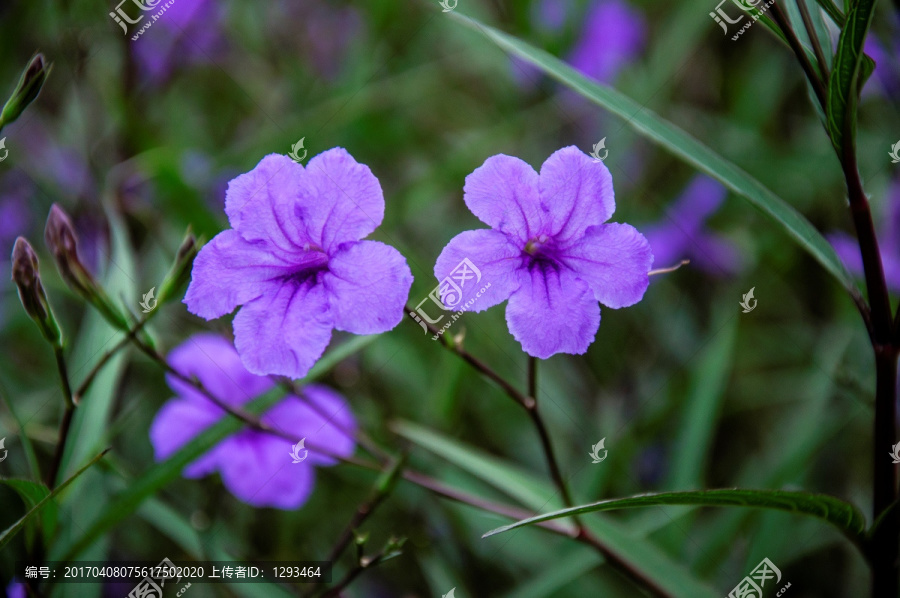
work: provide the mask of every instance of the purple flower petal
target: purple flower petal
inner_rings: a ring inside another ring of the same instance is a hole
[[[490,227],[508,234],[521,241],[523,245],[534,235],[541,232],[546,207],[542,205],[539,193],[539,177],[532,167],[520,159],[500,154],[491,157],[480,167],[466,177],[464,192],[465,203],[473,214]]]
[[[579,279],[573,271],[549,267],[544,269],[520,270],[521,287],[511,295],[506,312],[506,318],[510,332],[522,346],[523,350],[531,356],[545,359],[557,353],[584,354],[594,338],[600,324],[600,309],[587,283]]]
[[[621,0],[606,0],[594,3],[587,15],[581,37],[572,52],[568,60],[574,68],[602,83],[607,83],[613,80],[620,69],[633,61],[643,49],[645,38],[645,24],[642,15]]]
[[[266,248],[265,243],[249,243],[235,230],[229,229],[219,234],[203,247],[195,259],[192,270],[192,279],[184,299],[189,311],[206,319],[217,318],[231,312],[238,306],[257,298],[278,282],[278,278],[289,275],[297,266],[286,261]]]
[[[211,333],[203,333],[194,335],[170,352],[167,358],[168,363],[181,374],[197,378],[216,398],[233,405],[240,405],[265,392],[273,387],[274,383],[269,377],[253,375],[245,369],[233,345],[221,336]],[[212,405],[211,401],[193,386],[182,381],[171,374],[166,375],[167,382],[180,396]]]
[[[288,510],[297,508],[307,500],[313,489],[315,475],[313,465],[307,462],[294,464],[289,456],[291,445],[289,441],[256,431],[244,431],[229,439],[228,460],[221,460],[219,467],[223,482],[230,492],[245,503],[259,507],[272,507]]]
[[[351,456],[355,449],[355,432],[357,427],[355,419],[345,399],[325,386],[309,385],[303,388],[303,398],[287,397],[266,413],[262,420],[274,427],[305,439],[313,446],[326,448],[330,454],[346,457]],[[317,465],[334,465],[336,460],[307,446],[309,451],[308,462]],[[292,445],[287,441],[285,456],[289,453]]]
[[[653,257],[648,241],[633,227],[626,224],[609,223],[589,228],[584,238],[565,250],[559,259],[574,270],[578,278],[588,283],[596,299],[602,304],[612,308],[627,307],[640,301],[649,285],[648,273],[653,263]]]
[[[374,241],[361,241],[343,245],[329,260],[329,269],[322,279],[328,294],[328,299],[335,328],[357,334],[372,334],[384,332],[395,327],[401,320],[413,278],[405,258],[393,247]]]
[[[225,414],[222,410],[208,401],[203,402],[176,398],[168,401],[155,416],[149,434],[156,462],[165,460],[203,431],[218,421]],[[183,476],[190,478],[201,477],[215,471],[218,461],[215,448],[184,467]]]
[[[464,232],[456,236],[445,246],[437,260],[434,269],[435,277],[442,282],[449,278],[467,258],[478,271],[481,277],[462,282],[458,277],[450,278],[451,288],[456,291],[454,301],[448,300],[446,294],[443,298],[450,309],[479,312],[505,301],[519,287],[518,270],[523,264],[522,250],[510,241],[506,234],[492,230],[475,230]],[[476,300],[476,296],[489,283],[491,284]]]
[[[596,162],[575,147],[571,146],[554,152],[542,165],[540,176],[540,190],[542,205],[548,206],[547,215],[549,230],[540,231],[555,237],[559,243],[581,236],[588,227],[606,222],[615,210],[615,204],[612,178],[606,166],[601,162]]]
[[[289,254],[301,250],[310,240],[304,233],[298,210],[299,190],[303,184],[304,176],[303,167],[284,155],[270,154],[261,160],[253,170],[236,178],[229,183],[226,195],[226,212],[232,226],[247,242],[262,241],[266,248]]]
[[[307,176],[301,189],[301,201],[295,208],[296,216],[303,222],[308,238],[329,253],[343,242],[360,240],[373,232],[382,223],[385,207],[382,189],[378,180],[367,166],[360,164],[343,148],[334,148],[316,156],[309,161],[306,171]]]
[[[283,284],[274,291],[245,304],[238,313],[233,322],[235,344],[244,365],[251,372],[257,374],[273,374],[299,378],[303,377],[323,353],[330,339],[332,326],[325,290],[321,285],[304,282]]]

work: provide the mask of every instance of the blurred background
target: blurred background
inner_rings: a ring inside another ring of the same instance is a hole
[[[624,122],[507,54],[483,35],[460,25],[435,2],[280,0],[258,3],[217,0],[179,0],[135,41],[109,16],[114,0],[0,3],[0,93],[5,99],[32,55],[39,50],[54,67],[40,97],[18,121],[2,130],[8,155],[0,164],[0,243],[8,256],[17,235],[26,236],[39,252],[45,286],[65,332],[71,374],[79,380],[113,342],[116,332],[63,285],[41,240],[48,208],[56,201],[74,217],[83,259],[117,299],[137,313],[140,297],[162,279],[188,226],[207,240],[228,226],[223,209],[226,183],[270,153],[287,154],[301,138],[310,156],[339,145],[373,170],[385,191],[385,221],[372,237],[399,248],[416,276],[409,302],[417,305],[437,284],[431,268],[446,242],[463,230],[483,227],[461,201],[464,177],[496,153],[518,156],[536,167],[558,148],[574,144],[587,153],[603,139],[617,194],[616,222],[629,222],[650,237],[659,269],[689,258],[691,265],[654,277],[642,303],[624,310],[603,309],[598,337],[585,356],[556,356],[541,364],[539,397],[563,470],[578,503],[653,491],[739,486],[825,492],[853,502],[870,514],[873,366],[865,330],[851,301],[822,268],[750,205],[640,137]],[[792,53],[759,23],[734,40],[711,17],[714,0],[460,0],[455,11],[496,26],[554,54],[684,129],[761,181],[832,237],[849,267],[856,259],[842,176]],[[544,460],[532,422],[495,386],[406,320],[334,368],[322,381],[346,396],[362,429],[390,451],[410,450],[410,466],[471,494],[544,512],[554,503]],[[580,544],[533,528],[481,540],[481,534],[508,521],[440,498],[403,481],[364,527],[376,547],[392,535],[408,538],[401,555],[363,574],[345,596],[464,596],[636,596],[642,591]],[[225,491],[218,476],[175,481],[142,503],[79,557],[88,560],[322,560],[376,479],[376,473],[343,465],[318,470],[314,495],[296,512],[253,508]],[[765,557],[779,567],[793,597],[861,596],[869,577],[859,553],[826,524],[792,515],[752,510],[653,508],[591,517],[614,523],[628,541],[652,547],[719,595],[725,595]],[[56,548],[70,544],[108,509],[115,494],[140,479],[155,463],[147,429],[161,405],[172,396],[159,367],[131,349],[112,359],[77,412],[67,466],[70,473],[107,445],[113,451],[59,500]],[[9,456],[0,465],[3,478],[33,478],[29,452],[45,467],[52,457],[62,405],[52,353],[22,309],[7,272],[0,296],[0,433]],[[900,179],[887,154],[898,136],[898,32],[890,3],[881,3],[867,51],[878,65],[863,94],[859,135],[860,168],[887,251],[900,255]],[[527,359],[507,330],[500,306],[455,322],[468,350],[525,390]],[[149,327],[161,350],[168,351],[194,332],[210,330],[231,338],[231,317],[205,323],[172,301]],[[404,421],[432,438],[447,438],[479,457],[466,467],[394,432]],[[530,504],[496,487],[485,461],[519,472],[544,504]],[[21,535],[0,551],[0,584],[6,588],[27,548]],[[88,585],[46,585],[47,596],[119,596],[122,590]],[[276,595],[260,586],[192,586],[190,596]],[[0,486],[0,527],[8,527],[26,511],[16,492]],[[603,438],[609,458],[593,465],[588,451]],[[759,306],[748,314],[737,304],[752,287]],[[353,564],[348,557],[335,566],[336,578]]]

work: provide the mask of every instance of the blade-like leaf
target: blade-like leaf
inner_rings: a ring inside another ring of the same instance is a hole
[[[4,547],[32,518],[37,516],[55,497],[86,471],[103,457],[109,449],[106,449],[92,459],[70,477],[45,496],[37,503],[21,518],[15,523],[0,534],[0,548]]]
[[[396,422],[391,426],[397,433],[466,471],[471,475],[517,499],[523,504],[536,510],[547,504],[549,497],[554,497],[558,494],[550,482],[535,477],[500,459],[428,429],[409,422]],[[612,551],[637,568],[647,577],[675,598],[713,598],[719,595],[646,539],[622,524],[599,517],[586,522],[587,527]]]
[[[548,513],[527,519],[489,531],[482,537],[487,537],[528,525],[574,515],[639,507],[667,505],[724,506],[738,506],[782,510],[814,516],[835,526],[857,545],[861,547],[865,530],[865,519],[861,512],[853,505],[830,496],[803,492],[729,489],[644,494],[626,498],[606,500]]]
[[[24,502],[27,510],[32,509],[50,494],[50,490],[42,483],[19,479],[5,479],[0,482],[14,490]],[[29,539],[29,542],[33,541],[39,523],[42,529],[45,545],[49,544],[55,530],[58,512],[55,504],[51,503],[44,508],[39,521],[33,518],[26,525],[26,535]]]
[[[844,137],[849,135],[850,150],[855,145],[856,107],[860,82],[865,80],[873,67],[863,53],[863,45],[874,14],[875,0],[859,0],[853,2],[847,17],[846,24],[842,29],[831,75],[829,80],[827,106],[828,128],[833,144],[840,156],[845,141]]]
[[[855,297],[860,295],[855,282],[827,240],[805,217],[746,172],[687,133],[616,90],[591,80],[557,58],[518,39],[471,18],[452,12],[450,17],[483,34],[503,49],[532,64],[575,91],[621,118],[637,132],[688,163],[711,176],[748,201],[777,223]]]

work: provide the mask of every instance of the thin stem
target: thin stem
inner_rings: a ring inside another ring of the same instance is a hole
[[[826,111],[827,99],[827,95],[825,86],[812,64],[810,62],[802,45],[799,41],[789,23],[787,18],[776,1],[771,8],[771,12],[775,21],[781,29],[791,48],[801,65],[814,91],[822,109]]]
[[[47,478],[47,486],[51,489],[55,487],[55,481],[60,469],[71,425],[76,404],[73,399],[66,362],[63,352],[62,346],[54,346],[54,353],[65,402],[65,410],[60,425],[57,442],[52,463]]]
[[[897,476],[895,467],[888,457],[888,453],[895,440],[897,370],[898,352],[896,348],[876,352],[876,397],[874,431],[873,504],[873,518],[877,519],[892,506],[897,498]],[[900,519],[895,508],[893,513],[887,513],[876,529],[870,543],[869,557],[872,568],[872,597],[898,595],[898,539],[900,535]]]
[[[797,0],[797,4],[799,8],[803,22],[814,51],[822,77],[826,82],[829,78],[828,64],[813,23],[805,0]]]
[[[350,585],[361,573],[378,565],[387,560],[388,555],[384,549],[374,556],[366,558],[364,562],[362,560],[352,569],[335,585],[330,588],[322,594],[322,598],[328,598],[340,596],[342,591]]]

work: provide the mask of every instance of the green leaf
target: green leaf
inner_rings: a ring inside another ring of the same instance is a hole
[[[28,511],[32,509],[51,493],[48,487],[42,483],[20,479],[5,479],[0,482],[15,491],[23,501]],[[26,525],[26,535],[29,546],[33,543],[36,534],[39,527],[43,530],[44,545],[48,545],[55,531],[58,512],[55,504],[51,503],[41,513],[40,521],[31,518]]]
[[[838,7],[834,4],[832,0],[815,0],[838,27],[843,27],[845,20],[845,16]],[[832,47],[829,43],[828,48]]]
[[[865,530],[865,518],[856,506],[830,496],[803,492],[729,489],[644,494],[620,499],[611,499],[560,510],[530,518],[489,531],[482,537],[487,537],[528,525],[581,514],[630,508],[666,505],[724,506],[738,506],[780,510],[810,515],[826,521],[836,527],[858,546],[862,546]]]
[[[853,2],[840,35],[837,52],[828,85],[827,118],[828,129],[834,146],[841,157],[846,135],[850,137],[848,151],[855,151],[856,109],[858,94],[869,66],[863,66],[864,60],[863,45],[874,14],[875,0],[858,0]]]
[[[522,471],[506,462],[428,429],[409,422],[394,422],[391,427],[400,435],[431,451],[443,459],[463,469],[473,476],[517,499],[523,504],[535,510],[543,508],[551,497],[556,497],[557,493],[552,484]],[[598,517],[584,523],[610,550],[642,572],[646,577],[665,590],[674,598],[713,598],[719,595],[650,542],[624,525]]]
[[[106,449],[95,457],[52,491],[48,493],[41,499],[21,518],[15,523],[0,534],[0,548],[2,548],[27,524],[35,517],[61,492],[104,456],[109,449]],[[28,490],[29,500],[37,497],[38,493],[33,489]]]
[[[616,90],[591,80],[555,57],[516,38],[471,18],[453,12],[449,14],[451,18],[483,34],[503,49],[532,64],[575,91],[621,118],[637,132],[718,181],[747,200],[779,225],[855,297],[860,295],[856,284],[830,244],[805,217],[746,172],[687,133]]]
[[[710,454],[714,432],[718,429],[717,420],[724,393],[725,385],[733,363],[732,359],[738,320],[733,311],[724,324],[717,325],[721,328],[714,338],[700,353],[697,367],[692,369],[689,388],[684,406],[678,439],[674,449],[669,487],[686,488],[703,485],[706,456]]]

